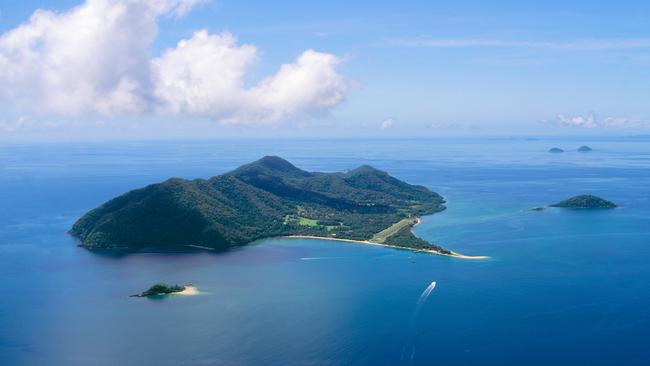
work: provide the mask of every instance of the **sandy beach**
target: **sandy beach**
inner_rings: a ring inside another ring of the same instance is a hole
[[[176,295],[182,295],[186,296],[197,295],[199,294],[199,291],[197,287],[190,285],[186,285],[184,290],[179,292],[173,293],[171,294]]]
[[[471,256],[465,255],[458,253],[452,251],[451,254],[443,253],[438,251],[432,250],[410,248],[398,246],[367,241],[349,239],[345,239],[329,237],[324,237],[304,235],[292,235],[288,236],[284,236],[281,238],[295,238],[310,239],[329,240],[342,242],[346,242],[379,246],[413,251],[416,252],[421,252],[456,258],[463,259],[477,260],[482,259],[489,259],[489,256]]]

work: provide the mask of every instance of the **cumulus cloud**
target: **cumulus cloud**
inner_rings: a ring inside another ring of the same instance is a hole
[[[261,81],[258,85],[247,89],[243,86],[248,66],[256,60],[257,49],[251,45],[237,45],[236,39],[229,33],[212,35],[205,31],[198,31],[190,39],[179,42],[176,48],[167,50],[162,56],[153,61],[155,96],[162,104],[162,110],[171,113],[190,114],[214,117],[224,122],[237,123],[248,123],[256,121],[273,122],[298,114],[327,109],[336,105],[344,99],[348,85],[346,80],[336,71],[336,66],[342,61],[334,55],[308,50],[303,52],[294,63],[283,65],[277,73]]]
[[[650,120],[641,118],[631,117],[608,117],[601,119],[597,118],[593,113],[586,115],[573,115],[569,116],[563,115],[558,115],[555,121],[551,122],[553,124],[565,127],[586,128],[590,129],[599,128],[629,128],[650,127]]]
[[[277,73],[248,88],[244,85],[249,67],[257,60],[257,48],[252,45],[240,45],[230,33],[214,34],[200,30],[153,60],[149,55],[149,49],[158,31],[157,20],[164,16],[182,16],[204,0],[88,0],[83,4],[60,14],[38,9],[26,23],[0,36],[0,96],[37,111],[67,116],[100,115],[112,116],[151,113],[176,114],[211,118],[219,121],[233,123],[276,122],[299,114],[323,112],[344,100],[349,84],[336,70],[341,60],[334,55],[307,50],[292,63],[283,65]]]
[[[609,128],[627,128],[646,127],[650,126],[650,119],[637,118],[631,117],[607,117],[602,121],[601,126]]]
[[[138,112],[145,103],[146,96],[144,91],[148,66],[146,49],[156,35],[155,17],[162,13],[173,10],[175,5],[170,2],[146,1],[139,4],[132,2],[115,2],[104,0],[90,0],[84,4],[62,14],[41,10],[37,10],[26,23],[0,36],[0,80],[4,86],[2,92],[23,104],[66,115],[94,111],[105,114],[116,112]]]
[[[568,116],[560,114],[557,118],[558,123],[563,126],[574,127],[589,128],[589,129],[598,127],[598,122],[597,124],[596,118],[593,114],[585,115],[576,115]]]
[[[383,129],[388,129],[392,127],[393,127],[395,120],[392,118],[386,118],[388,119],[384,119],[379,125],[380,129],[385,130]]]

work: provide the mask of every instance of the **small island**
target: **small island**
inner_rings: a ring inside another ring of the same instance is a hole
[[[606,208],[604,209],[616,208],[617,206],[615,203],[593,195],[578,195],[580,196],[575,196],[555,204],[550,205],[550,207],[570,208],[577,209],[599,209]]]
[[[577,151],[580,152],[590,152],[594,150],[588,146],[584,145],[580,147],[579,147]]]
[[[554,147],[550,149],[549,148],[548,152],[553,153],[563,153],[564,151],[564,150],[557,147]]]
[[[131,191],[109,201],[83,215],[71,228],[70,233],[80,240],[81,246],[94,250],[142,251],[146,252],[202,250],[226,250],[262,239],[276,237],[315,238],[385,246],[460,258],[475,259],[486,258],[464,256],[415,236],[411,230],[419,221],[419,217],[445,210],[445,199],[423,186],[409,184],[367,165],[345,172],[335,173],[308,172],[277,156],[268,156],[224,174],[207,179],[188,180],[176,178]]]
[[[132,297],[148,297],[161,296],[173,294],[186,295],[193,295],[198,293],[198,289],[190,284],[184,286],[174,285],[170,285],[162,283],[159,283],[152,286],[148,289],[139,294],[132,295]]]

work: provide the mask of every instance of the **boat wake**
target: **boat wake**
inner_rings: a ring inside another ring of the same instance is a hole
[[[430,285],[424,290],[420,297],[418,301],[418,310],[427,299],[436,286],[436,281],[432,281]]]
[[[432,281],[428,286],[422,293],[417,303],[416,308],[413,314],[410,325],[408,335],[408,342],[403,351],[401,359],[406,360],[412,361],[414,359],[416,350],[415,343],[417,335],[417,323],[421,309],[424,304],[427,300],[430,295],[437,285],[436,281]]]

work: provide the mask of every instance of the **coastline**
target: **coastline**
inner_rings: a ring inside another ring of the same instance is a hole
[[[444,253],[434,250],[411,248],[379,243],[368,241],[327,237],[314,236],[306,235],[291,235],[287,236],[281,236],[280,238],[309,239],[329,240],[336,241],[379,246],[413,251],[416,252],[420,252],[455,258],[472,260],[476,260],[489,259],[489,256],[470,256],[451,251],[451,254]]]
[[[199,293],[199,291],[197,287],[192,285],[186,285],[184,290],[183,291],[171,293],[171,295],[178,295],[189,296],[198,295]]]
[[[183,285],[184,289],[182,291],[170,292],[157,292],[144,294],[151,291],[151,289],[144,292],[138,293],[139,294],[130,295],[130,297],[143,298],[157,297],[178,295],[183,296],[190,296],[199,295],[200,293],[197,287],[191,284]],[[167,286],[166,284],[162,286]]]

